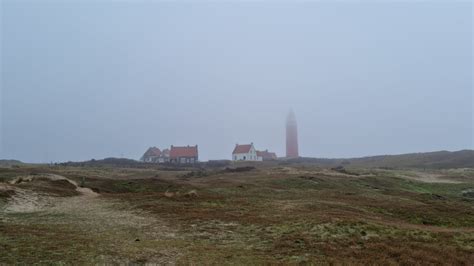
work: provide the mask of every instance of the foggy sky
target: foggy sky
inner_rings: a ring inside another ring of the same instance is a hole
[[[431,1],[414,3],[325,3],[274,3],[264,2],[230,3],[204,2],[200,3],[88,1],[54,2],[1,1],[1,103],[0,158],[12,158],[30,162],[63,161],[122,156],[137,159],[151,146],[162,148],[172,145],[199,145],[200,159],[229,159],[236,143],[254,143],[257,149],[269,149],[284,157],[285,145],[285,118],[291,107],[298,120],[300,156],[345,157],[473,148],[473,103],[472,2],[443,3]]]

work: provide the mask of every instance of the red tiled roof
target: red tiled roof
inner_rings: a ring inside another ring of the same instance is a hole
[[[245,145],[236,145],[234,150],[232,154],[236,154],[247,153],[249,152],[252,146],[252,144],[247,144]]]
[[[170,155],[171,158],[186,157],[198,157],[198,147],[197,145],[195,146],[185,146],[183,147],[171,146]]]

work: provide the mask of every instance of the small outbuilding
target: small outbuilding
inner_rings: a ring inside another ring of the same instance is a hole
[[[261,158],[261,160],[266,161],[277,160],[277,156],[274,152],[270,152],[267,150],[263,151],[257,151],[257,156]]]

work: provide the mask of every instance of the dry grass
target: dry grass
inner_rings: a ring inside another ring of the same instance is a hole
[[[86,186],[101,194],[95,198],[67,195],[58,199],[49,210],[24,214],[2,213],[0,245],[8,254],[1,262],[11,263],[52,262],[70,263],[74,257],[80,256],[79,263],[101,263],[105,262],[140,263],[150,262],[188,264],[292,264],[303,263],[368,264],[468,264],[474,260],[474,201],[464,191],[474,188],[473,171],[462,171],[462,178],[456,179],[459,183],[429,183],[403,178],[406,171],[363,169],[353,169],[346,174],[309,166],[285,166],[263,165],[245,172],[227,171],[220,169],[198,169],[187,171],[168,171],[156,169],[133,169],[89,167],[66,167],[33,169],[37,171],[63,175],[78,182],[84,177]],[[40,186],[22,187],[36,192],[54,194],[56,184],[47,183]],[[16,170],[0,171],[0,178],[6,180],[33,170],[21,168]],[[456,177],[458,172],[444,170],[431,174],[445,178]],[[419,177],[424,173],[414,172]],[[11,194],[4,193],[4,199]]]

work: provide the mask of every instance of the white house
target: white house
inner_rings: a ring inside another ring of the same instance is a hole
[[[232,154],[232,160],[235,161],[262,161],[263,159],[261,156],[257,156],[257,151],[254,146],[252,142],[251,144],[247,144],[243,145],[236,144],[236,145]]]

